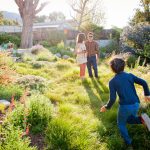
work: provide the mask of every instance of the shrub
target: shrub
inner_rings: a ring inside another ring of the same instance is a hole
[[[43,92],[46,87],[46,80],[43,78],[38,76],[30,75],[25,75],[25,76],[18,78],[16,82],[17,83],[21,86],[26,88],[30,88],[32,90],[38,90],[42,92]]]
[[[39,69],[43,67],[44,67],[44,63],[43,62],[35,61],[30,63],[34,69]]]
[[[72,128],[70,124],[67,120],[67,122],[59,119],[56,119],[54,120],[49,123],[45,134],[46,134],[46,141],[48,148],[49,149],[53,150],[54,149],[58,149],[67,150],[71,149],[72,138],[73,132],[73,126]]]
[[[119,46],[117,42],[116,41],[112,41],[109,45],[102,49],[103,51],[103,52],[107,53],[111,53],[116,52],[116,53],[119,52]]]
[[[65,49],[65,45],[63,41],[61,41],[61,42],[57,44],[57,48],[60,49]]]
[[[12,66],[13,65],[13,61],[11,57],[7,55],[9,54],[1,52],[0,53],[0,66]]]
[[[21,96],[23,92],[23,91],[22,87],[21,89],[20,86],[16,85],[7,85],[9,86],[0,85],[0,97],[1,99],[5,99],[10,101],[13,94],[14,96],[15,94],[15,99],[18,100],[19,100],[19,99]]]
[[[28,122],[31,126],[31,129],[32,133],[36,133],[43,132],[47,126],[49,121],[50,121],[52,114],[51,107],[52,109],[51,104],[49,99],[41,95],[33,95],[30,99],[29,109]]]
[[[127,63],[128,67],[133,67],[134,69],[137,59],[138,58],[134,55],[130,55],[127,59]]]
[[[51,47],[51,43],[50,43],[47,41],[43,41],[39,43],[41,43],[41,45],[43,45],[45,47]]]
[[[36,56],[36,60],[39,61],[47,61],[51,62],[54,58],[51,53],[47,50],[41,52]]]
[[[21,137],[22,131],[15,127],[9,124],[10,125],[6,125],[8,126],[4,128],[0,128],[0,133],[6,134],[5,135],[5,140],[2,142],[0,139],[0,150],[36,150],[36,148],[34,147],[30,147],[30,142],[28,138],[24,138],[22,139]]]
[[[36,55],[37,54],[43,50],[45,48],[43,46],[38,44],[38,45],[33,46],[31,49],[31,53]]]
[[[139,55],[143,57],[144,56],[146,58],[150,59],[149,52],[149,40],[150,40],[149,36],[150,28],[148,23],[141,23],[139,24],[138,24],[134,26],[124,28],[124,29],[121,36],[121,46],[123,51],[124,51],[124,47],[128,47],[128,49],[134,52],[135,52]]]
[[[0,34],[0,44],[7,43],[10,41],[12,43],[13,43],[18,47],[19,47],[21,42],[21,38],[17,35],[13,35],[5,33],[4,34]]]
[[[21,56],[23,60],[23,62],[30,61],[34,58],[33,57],[31,54],[24,53],[23,56]]]
[[[27,117],[27,124],[31,125],[30,126],[30,131],[34,134],[43,132],[47,126],[47,125],[51,118],[52,114],[51,104],[49,99],[41,95],[34,95],[29,98],[29,103],[27,106],[27,100],[26,103],[27,107],[25,108],[23,105],[19,104],[17,106],[14,110],[10,115],[9,118],[9,122],[11,122],[14,127],[18,127],[24,130],[25,130],[24,122],[24,118]],[[28,115],[25,114],[28,112]]]
[[[62,55],[60,56],[67,55],[71,57],[75,56],[74,55],[73,51],[70,50],[70,48],[64,47],[65,48],[60,48],[60,46],[56,47],[51,47],[49,50],[54,54],[59,53]]]

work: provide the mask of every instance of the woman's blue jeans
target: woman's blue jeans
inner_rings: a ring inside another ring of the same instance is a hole
[[[127,126],[126,128],[127,123],[130,124],[140,124],[142,123],[140,117],[138,116],[137,115],[139,108],[139,103],[136,103],[132,105],[120,105],[119,107],[117,121],[118,127],[120,131],[121,135],[125,141],[126,144],[131,144],[132,141],[128,133]]]

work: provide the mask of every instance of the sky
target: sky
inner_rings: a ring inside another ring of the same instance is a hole
[[[102,7],[105,13],[105,17],[106,19],[104,27],[106,28],[110,28],[113,26],[122,27],[126,26],[129,20],[133,15],[135,11],[134,10],[139,7],[139,1],[141,0],[102,0],[103,2],[103,3]],[[48,5],[38,14],[41,15],[47,15],[52,12],[55,11],[59,11],[63,12],[67,19],[68,19],[72,18],[70,17],[71,9],[67,3],[67,0],[41,0],[41,2],[48,1],[50,1],[49,5]],[[18,13],[18,8],[14,1],[15,0],[0,0],[0,11],[6,11]]]

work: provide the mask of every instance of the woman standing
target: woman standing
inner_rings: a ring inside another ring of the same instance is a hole
[[[80,78],[83,79],[85,78],[85,71],[87,60],[87,53],[86,48],[84,43],[85,39],[85,34],[83,33],[79,33],[77,36],[77,38],[75,52],[77,56],[76,59],[78,65],[79,63],[80,69]]]

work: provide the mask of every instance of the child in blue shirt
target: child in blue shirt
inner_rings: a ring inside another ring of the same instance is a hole
[[[110,66],[112,70],[116,75],[113,77],[109,83],[110,94],[110,98],[107,104],[102,107],[101,106],[100,112],[104,112],[112,107],[116,99],[116,93],[118,94],[119,98],[119,107],[117,119],[118,128],[119,128],[121,135],[127,145],[131,145],[132,141],[129,135],[128,136],[128,131],[126,127],[126,124],[145,124],[148,128],[150,131],[150,118],[145,114],[142,116],[137,116],[138,111],[140,102],[137,94],[136,91],[134,84],[135,83],[140,85],[143,86],[145,98],[146,101],[150,101],[150,93],[148,85],[145,80],[142,79],[137,77],[134,75],[133,74],[124,72],[125,62],[123,59],[119,58],[115,58],[110,62]]]

